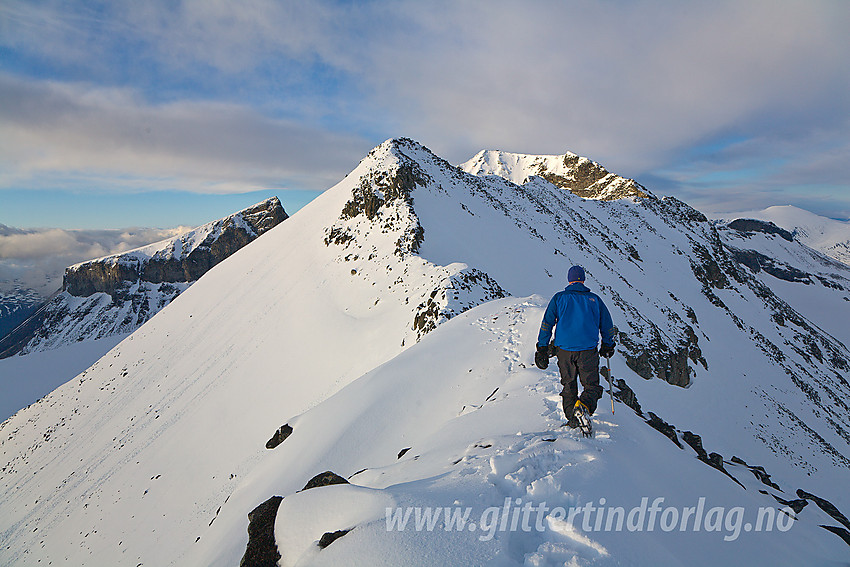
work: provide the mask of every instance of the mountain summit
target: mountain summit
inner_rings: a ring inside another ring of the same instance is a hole
[[[591,160],[569,152],[562,155],[531,155],[489,150],[480,152],[470,160],[460,166],[464,171],[477,175],[499,175],[519,185],[526,183],[531,175],[540,176],[557,187],[568,190],[581,197],[604,200],[613,200],[626,197],[650,197],[648,190],[633,180],[610,173],[601,165]]]
[[[846,559],[847,484],[850,452],[850,351],[793,306],[812,287],[798,281],[784,300],[766,284],[772,276],[737,261],[714,224],[686,204],[605,175],[590,183],[592,199],[566,190],[542,174],[577,180],[560,158],[481,153],[476,166],[455,167],[412,140],[399,138],[375,147],[347,177],[288,219],[219,264],[87,371],[0,425],[0,528],[3,563],[215,565],[256,564],[258,556],[281,565],[393,565],[736,564],[825,563]],[[562,427],[557,371],[533,369],[534,344],[547,299],[566,285],[565,272],[573,263],[585,266],[588,286],[605,299],[620,330],[614,366],[616,414],[602,400],[589,441]],[[647,502],[670,507],[638,531],[608,513],[572,523],[552,509],[640,510]],[[436,510],[438,523],[400,529],[405,510]],[[760,508],[770,509],[771,530],[753,528]],[[481,521],[446,528],[455,510]],[[486,521],[491,510],[505,515],[504,527]],[[521,525],[517,508],[540,513]],[[700,528],[686,522],[701,507]]]

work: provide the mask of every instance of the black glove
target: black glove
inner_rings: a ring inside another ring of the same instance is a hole
[[[610,344],[603,343],[599,349],[599,353],[600,357],[605,358],[610,358],[615,352],[615,344]]]
[[[543,370],[548,369],[549,359],[549,348],[547,344],[543,346],[538,346],[536,351],[535,358],[535,363],[537,367]]]

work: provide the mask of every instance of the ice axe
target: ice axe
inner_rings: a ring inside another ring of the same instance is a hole
[[[607,366],[605,368],[605,375],[608,381],[609,385],[609,395],[611,399],[612,411],[612,416],[615,412],[615,407],[613,395],[613,380],[611,368],[610,357],[606,357]],[[618,335],[618,330],[616,326],[613,326],[613,335],[616,336]]]

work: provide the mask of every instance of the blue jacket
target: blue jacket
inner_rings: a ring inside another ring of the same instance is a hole
[[[607,308],[600,297],[590,291],[583,283],[578,282],[569,285],[566,289],[556,294],[549,303],[542,322],[537,341],[538,346],[548,345],[554,326],[555,330],[554,344],[564,350],[575,351],[597,349],[600,332],[604,344],[615,344],[614,337],[613,321]]]

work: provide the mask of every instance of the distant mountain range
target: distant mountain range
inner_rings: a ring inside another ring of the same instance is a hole
[[[27,354],[77,342],[132,332],[174,299],[211,268],[245,245],[287,218],[279,200],[275,197],[221,219],[208,223],[178,236],[126,252],[80,263],[66,269],[61,291],[46,302],[38,302],[37,293],[24,291],[16,296],[5,296],[7,312],[21,311],[22,316],[7,323],[14,331],[0,339],[0,358],[20,353]]]
[[[737,219],[755,219],[771,222],[787,231],[796,240],[828,256],[850,266],[850,222],[830,219],[790,205],[774,206],[762,210],[730,213],[715,216],[719,219],[727,222]]]

